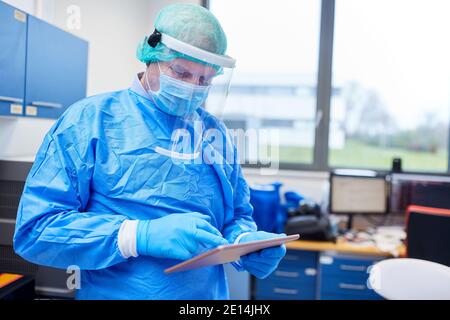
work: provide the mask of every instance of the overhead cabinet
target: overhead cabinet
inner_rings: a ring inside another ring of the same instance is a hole
[[[87,62],[88,43],[35,17],[30,16],[28,20],[27,69],[25,93],[25,115],[49,118],[58,118],[67,107],[86,96]]]
[[[20,11],[0,1],[0,115],[22,115],[24,107],[25,82],[26,68],[26,51],[27,29],[27,15]]]
[[[88,52],[88,43],[81,39],[33,16],[29,16],[10,6],[0,2],[0,115],[15,115],[45,118],[57,118],[71,105],[86,96]]]

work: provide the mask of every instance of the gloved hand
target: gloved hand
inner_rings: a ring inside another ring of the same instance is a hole
[[[286,252],[286,248],[284,244],[276,247],[267,248],[257,252],[251,253],[245,256],[241,256],[241,263],[242,267],[255,276],[260,279],[263,279],[270,275],[277,267],[281,259],[285,256]],[[285,234],[278,234],[270,233],[262,231],[256,231],[243,236],[239,243],[254,241],[259,240],[263,240],[286,236]]]
[[[145,220],[139,221],[137,228],[136,242],[137,252],[140,255],[146,255],[159,258],[178,259],[184,260],[189,259],[199,253],[201,249],[215,247],[228,243],[217,229],[210,224],[210,217],[196,212],[191,213],[172,214],[153,220]]]

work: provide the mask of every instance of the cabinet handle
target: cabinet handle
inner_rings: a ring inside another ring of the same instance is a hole
[[[16,224],[16,220],[14,219],[8,219],[0,218],[0,223],[8,224],[12,224],[14,225]]]
[[[308,276],[316,276],[317,272],[318,271],[314,268],[306,268],[305,270],[305,274]]]
[[[356,290],[360,290],[361,291],[366,289],[367,288],[363,285],[359,285],[343,283],[339,283],[339,288],[344,289]]]
[[[340,265],[340,269],[346,271],[353,271],[364,272],[368,269],[367,268],[366,266],[362,266],[346,265]]]
[[[298,290],[294,289],[275,288],[274,288],[273,292],[276,293],[283,294],[294,295],[298,294]]]
[[[23,99],[16,98],[3,96],[0,96],[0,101],[16,103],[21,104],[23,103]]]
[[[275,275],[278,276],[282,277],[297,278],[299,277],[299,273],[297,272],[278,271],[275,271]]]
[[[46,102],[40,101],[36,101],[31,103],[34,106],[39,107],[56,108],[63,108],[63,105],[59,103]]]

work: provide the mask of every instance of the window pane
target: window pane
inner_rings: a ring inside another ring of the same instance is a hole
[[[333,92],[331,109],[330,144],[330,165],[390,169],[392,158],[402,157],[404,169],[410,171],[443,171],[447,170],[448,148],[448,130],[450,103],[450,20],[448,16],[450,9],[450,0],[337,0],[336,5],[334,54],[333,59]]]
[[[222,24],[228,38],[228,53],[237,59],[237,66],[233,77],[230,91],[223,117],[228,128],[257,129],[278,133],[280,147],[279,162],[312,163],[313,157],[315,128],[316,94],[320,17],[320,0],[281,0],[276,2],[265,0],[210,0],[210,8]],[[259,139],[259,145],[265,144],[264,139]]]

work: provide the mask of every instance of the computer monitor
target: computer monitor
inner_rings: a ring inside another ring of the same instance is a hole
[[[391,175],[390,211],[396,213],[404,213],[409,205],[414,205],[428,207],[447,209],[450,209],[450,176],[445,176],[418,174],[405,174],[399,173]]]
[[[388,187],[385,175],[380,175],[373,171],[365,170],[334,170],[330,176],[330,212],[336,214],[383,214],[387,213],[388,195]]]

